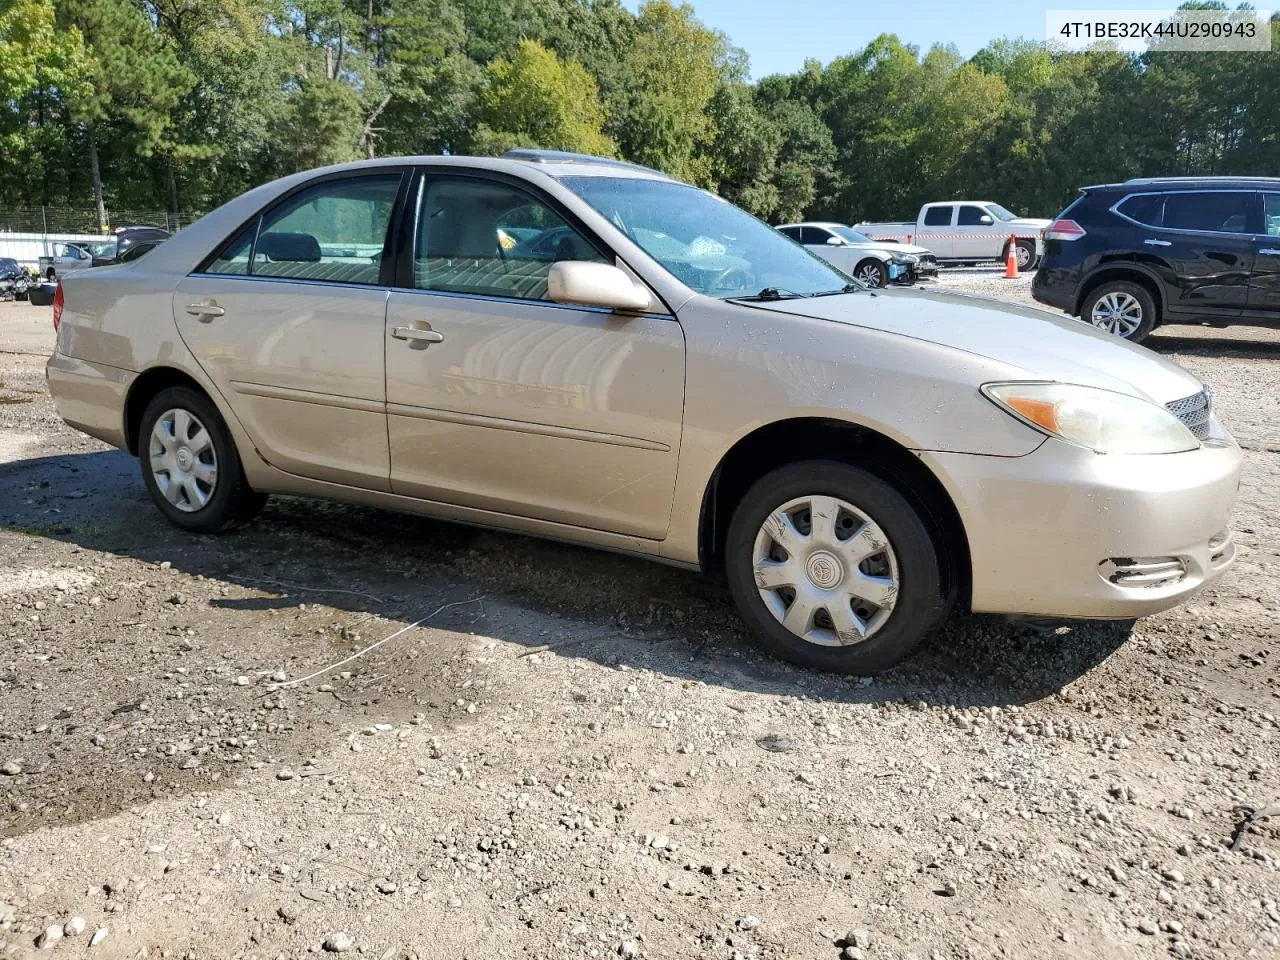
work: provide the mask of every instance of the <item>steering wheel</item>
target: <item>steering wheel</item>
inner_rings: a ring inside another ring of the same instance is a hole
[[[744,267],[734,266],[726,269],[716,276],[709,286],[709,291],[741,291],[754,290],[756,285],[754,275]]]

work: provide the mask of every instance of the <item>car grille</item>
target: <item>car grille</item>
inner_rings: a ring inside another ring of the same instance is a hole
[[[1211,394],[1207,389],[1199,393],[1167,404],[1166,408],[1178,418],[1192,433],[1199,440],[1205,440],[1209,435],[1211,408]]]
[[[936,256],[930,254],[919,256],[918,268],[923,272],[935,272],[938,268]]]

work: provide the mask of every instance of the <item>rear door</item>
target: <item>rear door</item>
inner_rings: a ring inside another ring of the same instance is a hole
[[[261,454],[270,464],[295,475],[371,489],[389,490],[390,463],[386,428],[383,332],[391,264],[384,259],[390,228],[405,173],[399,169],[380,168],[320,178],[284,197],[251,222],[212,259],[178,285],[172,304],[182,338],[235,412]]]
[[[1280,320],[1280,192],[1261,194],[1262,212],[1261,232],[1255,238],[1257,243],[1247,305],[1248,314],[1267,319]]]
[[[938,258],[951,258],[956,256],[955,251],[956,247],[954,233],[955,206],[948,204],[928,206],[924,209],[922,236],[927,239],[922,243],[921,235],[914,238],[915,243],[930,247]]]
[[[1255,258],[1256,243],[1257,194],[1251,191],[1206,191],[1167,192],[1165,198],[1161,228],[1143,237],[1143,246],[1167,261],[1173,274],[1172,282],[1166,284],[1168,313],[1186,316],[1230,317],[1242,314],[1249,298],[1251,274]]]

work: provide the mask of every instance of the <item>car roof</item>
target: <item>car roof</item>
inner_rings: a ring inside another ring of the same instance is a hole
[[[805,221],[803,222],[784,224],[778,225],[777,229],[796,227],[810,227],[829,228],[849,228],[846,224],[836,222],[820,221]]]
[[[310,176],[403,165],[470,167],[485,170],[525,175],[532,169],[557,179],[569,177],[603,177],[654,180],[678,183],[675,179],[658,170],[616,159],[559,151],[521,149],[509,151],[500,157],[481,157],[462,155],[424,155],[390,156],[362,160],[306,171]]]
[[[1125,181],[1087,186],[1081,188],[1082,193],[1097,190],[1120,190],[1137,191],[1144,188],[1160,190],[1195,189],[1231,189],[1265,187],[1280,188],[1280,178],[1271,177],[1220,176],[1206,177],[1182,176],[1184,177],[1161,177],[1133,178]]]

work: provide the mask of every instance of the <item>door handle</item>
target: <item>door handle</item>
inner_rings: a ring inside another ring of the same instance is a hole
[[[433,330],[403,326],[392,328],[391,334],[394,338],[407,341],[426,343],[438,343],[444,339],[443,335]]]
[[[1154,239],[1145,239],[1143,244],[1164,247],[1168,247],[1173,244],[1169,241]]]
[[[1272,248],[1260,248],[1257,252],[1264,255],[1280,256],[1280,249]]]
[[[206,322],[216,317],[220,317],[225,314],[225,310],[212,301],[201,302],[188,304],[185,309],[187,313],[200,319]]]

